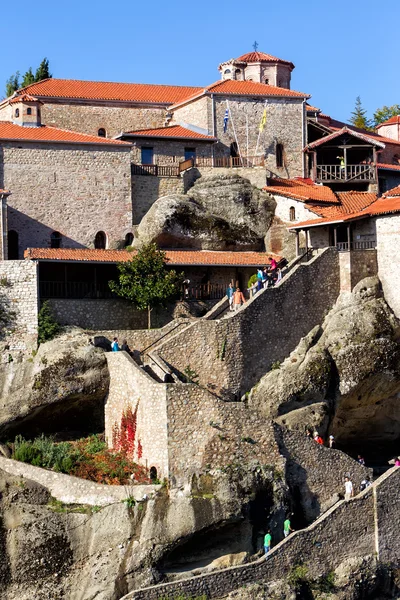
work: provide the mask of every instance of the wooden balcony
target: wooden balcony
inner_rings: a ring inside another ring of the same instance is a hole
[[[345,166],[335,165],[317,165],[316,170],[316,181],[321,182],[366,182],[376,182],[376,166],[364,164],[350,165],[349,164]]]
[[[152,176],[167,177],[178,177],[180,173],[179,165],[159,165],[155,164],[141,165],[132,164],[132,175]]]

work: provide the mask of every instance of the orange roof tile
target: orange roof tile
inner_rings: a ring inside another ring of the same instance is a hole
[[[305,202],[313,201],[317,202],[333,204],[338,204],[339,202],[333,191],[329,187],[319,185],[300,179],[281,179],[277,178],[268,180],[271,183],[263,188],[265,191]]]
[[[378,169],[389,170],[396,170],[400,171],[400,164],[393,164],[381,163],[377,163],[377,165]]]
[[[185,128],[179,125],[173,125],[173,126],[151,129],[136,130],[122,133],[119,137],[123,136],[138,137],[164,138],[185,139],[190,139],[212,141],[217,141],[213,136],[208,135]]]
[[[308,104],[307,102],[306,104],[306,108],[307,112],[316,112],[320,113],[321,111],[322,110],[318,108]]]
[[[385,125],[396,124],[400,124],[400,115],[397,115],[390,117],[388,120],[376,126],[376,129],[378,129],[383,126]]]
[[[383,194],[383,198],[390,198],[400,196],[400,185],[399,185],[387,191]]]
[[[127,102],[138,103],[173,104],[194,93],[201,91],[200,87],[126,83],[102,82],[49,78],[22,89],[32,95],[33,94],[41,98],[57,98],[80,99]]]
[[[0,140],[14,140],[64,143],[85,144],[116,145],[122,145],[128,147],[132,144],[118,140],[99,137],[47,126],[31,127],[20,126],[7,121],[0,121]]]
[[[9,195],[12,193],[8,190],[0,189],[0,194],[3,195]]]
[[[190,265],[197,266],[205,265],[222,266],[260,266],[268,264],[268,258],[275,255],[269,254],[262,252],[241,252],[190,250],[166,250],[166,257],[170,265],[181,266],[186,266]],[[130,252],[123,250],[72,249],[62,248],[58,249],[42,248],[28,248],[24,253],[24,258],[32,260],[95,262],[113,263],[129,261],[136,253],[136,251]]]
[[[259,62],[272,62],[276,63],[276,62],[285,64],[290,65],[294,68],[294,64],[292,62],[284,60],[266,53],[255,51],[246,53],[234,60],[250,63]]]
[[[171,108],[172,110],[183,104],[190,102],[204,96],[211,94],[225,96],[243,96],[262,97],[266,98],[271,97],[282,97],[309,98],[310,95],[292,90],[250,81],[226,80],[220,80],[175,103]]]
[[[35,103],[40,102],[41,105],[42,103],[37,98],[26,93],[24,93],[12,97],[9,102],[9,104],[18,103],[16,102]]]
[[[317,214],[321,217],[329,219],[343,218],[344,216],[358,212],[368,207],[377,200],[376,194],[368,192],[349,191],[349,192],[336,192],[340,204],[331,206],[316,205],[314,204],[311,205],[306,203],[306,207],[311,211]]]

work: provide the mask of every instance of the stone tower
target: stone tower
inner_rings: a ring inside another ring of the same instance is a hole
[[[41,127],[41,112],[40,107],[43,103],[36,98],[27,94],[23,94],[21,95],[16,95],[11,98],[9,102],[12,111],[11,118],[13,124],[15,124],[27,127]]]
[[[290,89],[291,72],[294,68],[294,64],[262,52],[254,51],[245,54],[236,59],[232,59],[220,64],[218,68],[221,73],[221,79],[247,80],[288,89]]]

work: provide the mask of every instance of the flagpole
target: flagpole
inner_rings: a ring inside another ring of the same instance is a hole
[[[235,140],[238,150],[240,160],[242,163],[242,157],[241,153],[240,148],[236,134],[234,123],[233,118],[232,120],[232,115],[228,100],[226,100],[227,106],[232,124]]]
[[[255,154],[255,158],[257,155],[258,147],[262,131],[260,125],[259,130],[259,132],[256,145]],[[264,105],[264,110],[266,110],[267,102],[267,100],[265,100]]]

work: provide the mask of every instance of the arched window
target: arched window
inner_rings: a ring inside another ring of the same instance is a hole
[[[53,231],[50,237],[50,247],[53,248],[60,248],[61,246],[62,237],[61,233],[57,231]]]
[[[105,232],[101,231],[100,231],[96,233],[94,244],[96,250],[97,249],[106,249],[106,241],[107,241]]]
[[[225,76],[226,75],[231,73],[231,70],[230,69],[226,69],[224,72]]]
[[[18,107],[15,111],[15,117],[18,118],[19,116],[19,111]]]
[[[267,77],[265,80],[265,84],[268,85],[269,85],[269,80]]]
[[[277,143],[276,146],[276,166],[279,168],[283,167],[283,144]]]
[[[9,231],[8,232],[8,259],[11,260],[18,260],[19,256],[19,238],[18,234],[15,230],[11,230]]]
[[[236,74],[240,74],[241,72],[241,71],[238,67],[235,71]]]
[[[124,245],[125,247],[130,246],[132,245],[134,238],[134,237],[133,233],[130,232],[126,234],[125,239]]]
[[[150,469],[150,473],[149,473],[151,482],[152,481],[155,481],[157,478],[157,471],[156,467],[152,466]]]
[[[27,115],[31,115],[32,114],[32,110],[31,107],[28,107],[27,110]]]
[[[101,137],[106,137],[106,130],[103,128],[99,128],[98,131],[98,136]]]
[[[289,210],[289,220],[291,221],[295,221],[296,219],[295,211],[295,207],[291,206]]]

